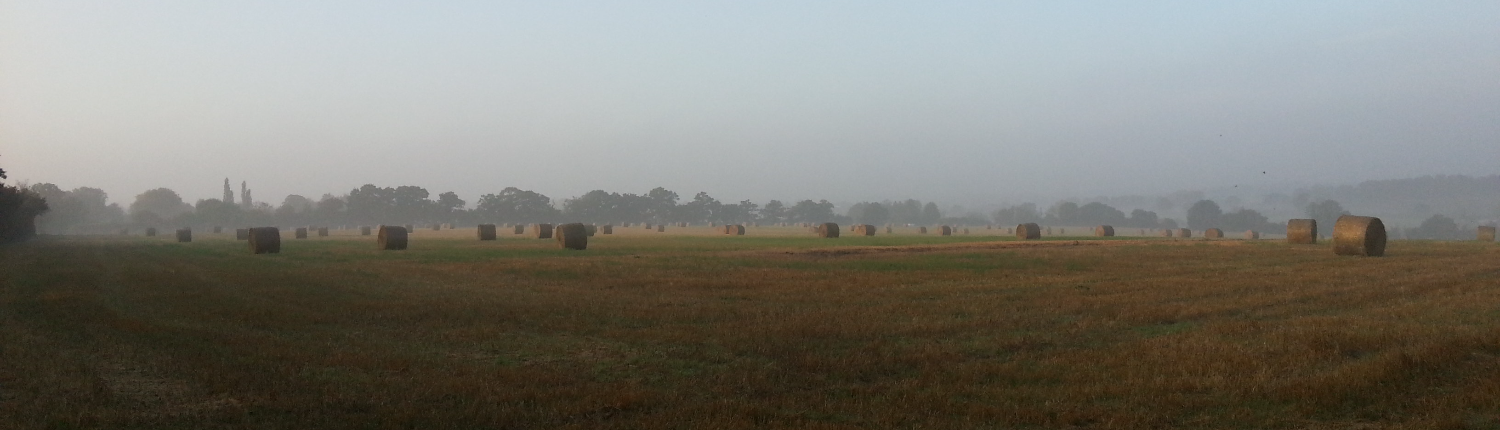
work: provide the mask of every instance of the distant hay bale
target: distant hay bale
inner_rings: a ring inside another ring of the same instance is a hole
[[[557,241],[564,249],[583,250],[587,249],[588,238],[588,234],[586,226],[580,223],[572,223],[557,225],[555,237]]]
[[[1343,215],[1336,221],[1333,234],[1334,249],[1335,255],[1351,255],[1377,257],[1384,254],[1387,238],[1387,233],[1382,221],[1378,218],[1374,217]]]
[[[650,223],[643,223],[645,229],[649,230],[653,228],[652,224]]]
[[[597,232],[598,227],[590,224],[591,225],[585,225],[586,232],[587,236],[591,237],[595,235]]]
[[[993,225],[986,225],[986,230],[991,230],[993,229]]]
[[[1064,228],[1059,228],[1059,235],[1066,235],[1066,229]]]
[[[1224,234],[1222,230],[1217,228],[1209,228],[1204,231],[1204,238],[1223,238]]]
[[[249,235],[249,229],[245,228],[236,229],[236,240],[248,240],[250,236]]]
[[[860,224],[856,225],[853,233],[857,236],[875,236],[877,227],[873,225],[867,224]]]
[[[963,234],[967,235],[970,234],[970,229],[966,227],[964,228],[963,229]]]
[[[817,225],[815,232],[819,237],[826,238],[838,238],[840,235],[840,226],[836,223],[828,222]]]
[[[478,240],[483,241],[488,241],[497,240],[497,226],[493,224],[479,224],[477,227],[477,232]]]
[[[1158,234],[1163,237],[1173,237],[1173,230],[1169,229],[1164,229]]]
[[[153,237],[157,235],[157,229],[153,227],[150,227],[145,230],[145,236],[149,237]]]
[[[360,235],[363,236],[367,236],[371,235],[372,228],[369,226],[361,226],[360,229]]]
[[[1290,244],[1316,244],[1319,236],[1318,233],[1316,220],[1312,219],[1289,219],[1287,225],[1287,242]]]
[[[1495,240],[1497,228],[1493,226],[1479,226],[1477,229],[1477,240],[1483,242],[1494,242]]]
[[[1053,234],[1052,228],[1051,227],[1047,227],[1046,230],[1046,234],[1050,236],[1051,235]]]
[[[1016,234],[1015,233],[1014,228],[1012,228],[1008,227],[1006,233],[1008,235]]]
[[[599,233],[608,235],[613,233],[613,226],[608,224],[599,227]]]
[[[918,233],[921,234],[926,234],[928,233],[928,229],[924,226],[920,226],[918,229]]]
[[[886,234],[893,234],[894,232],[894,231],[893,227],[889,226],[888,226],[884,229],[886,229]]]
[[[308,235],[308,231],[306,227],[299,227],[294,229],[294,237],[297,239],[307,239]]]
[[[1021,240],[1031,240],[1040,239],[1041,235],[1041,227],[1035,223],[1023,223],[1014,228],[1016,237]]]
[[[450,230],[454,228],[452,224],[450,223],[444,223],[440,226],[445,230]]]
[[[1095,236],[1100,237],[1111,237],[1115,236],[1115,230],[1113,226],[1107,225],[1100,225],[1095,228]]]
[[[1191,230],[1186,228],[1180,228],[1176,230],[1176,236],[1182,238],[1191,238],[1192,236]]]
[[[533,234],[536,239],[544,239],[553,238],[554,226],[551,224],[539,223],[537,224],[532,224]]]
[[[192,232],[190,228],[186,228],[176,230],[176,238],[178,242],[192,242]]]
[[[1244,233],[1244,240],[1258,240],[1260,237],[1260,233],[1254,230],[1249,230]]]
[[[408,232],[403,226],[390,226],[382,225],[378,227],[377,242],[377,249],[382,250],[405,250],[408,246]]]
[[[223,229],[222,226],[214,226],[212,229],[212,233],[217,234],[221,234]]]
[[[937,227],[937,233],[941,236],[948,236],[952,235],[953,229],[949,226],[945,225],[941,225]]]
[[[520,224],[516,224],[512,227],[513,229],[513,234],[517,235],[521,235],[524,234],[524,229],[525,229],[524,225]]]
[[[429,227],[434,231],[441,231],[442,229],[442,225],[440,224],[433,224]]]
[[[733,235],[740,236],[745,235],[746,231],[746,227],[742,225],[726,225],[728,235]]]
[[[317,230],[317,236],[321,237],[325,237],[329,236],[329,229],[326,227],[319,227]]]
[[[1145,236],[1146,234],[1146,230],[1144,229],[1140,229],[1138,235],[1141,236]]]
[[[247,229],[247,239],[250,250],[254,254],[279,253],[281,240],[279,229],[275,227],[259,227]]]
[[[665,232],[665,225],[658,225],[656,226],[656,230],[659,234],[661,232]]]

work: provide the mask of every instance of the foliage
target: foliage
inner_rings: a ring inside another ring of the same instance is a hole
[[[1192,205],[1187,211],[1186,218],[1188,228],[1198,230],[1220,227],[1220,218],[1223,214],[1221,209],[1213,200],[1199,200]]]

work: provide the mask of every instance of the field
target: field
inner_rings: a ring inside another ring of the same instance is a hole
[[[1500,428],[1500,247],[1493,243],[1393,241],[1383,258],[1337,257],[1325,245],[1297,246],[1271,241],[1066,237],[1023,243],[990,232],[944,237],[908,234],[816,239],[795,228],[756,228],[744,237],[678,232],[651,235],[641,229],[592,238],[588,251],[563,251],[551,240],[522,239],[501,228],[501,241],[479,243],[471,230],[415,233],[410,251],[377,252],[371,239],[343,231],[330,238],[284,241],[281,255],[251,255],[230,235],[198,234],[196,243],[178,244],[165,237],[68,237],[0,247],[0,428],[608,428],[631,429],[686,428]]]

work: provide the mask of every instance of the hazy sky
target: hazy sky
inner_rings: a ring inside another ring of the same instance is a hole
[[[223,178],[249,181],[257,198],[277,203],[287,194],[341,193],[362,184],[421,185],[434,192],[455,191],[470,201],[512,185],[564,199],[594,189],[639,193],[661,185],[687,196],[704,190],[724,201],[817,198],[848,200],[915,198],[957,203],[1001,201],[1020,197],[1151,193],[1246,184],[1346,183],[1426,174],[1500,174],[1500,1],[1485,1],[1085,2],[1056,1],[890,2],[637,2],[135,1],[0,0],[0,165],[19,180],[103,188],[122,203],[148,188],[171,187],[191,200],[219,197]]]

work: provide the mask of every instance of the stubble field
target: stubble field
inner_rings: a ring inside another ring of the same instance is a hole
[[[193,244],[139,236],[50,238],[0,248],[0,428],[1174,428],[1500,428],[1500,245],[1475,243],[1392,241],[1384,258],[1335,257],[1326,245],[1294,246],[1275,241],[1052,238],[1024,244],[992,233],[941,237],[908,234],[816,239],[797,229],[764,228],[742,237],[634,232],[591,238],[589,251],[561,251],[554,242],[505,234],[496,242],[474,241],[471,230],[415,233],[410,251],[376,251],[372,239],[340,232],[330,239],[284,240],[281,255],[251,255],[231,236],[201,234]]]

